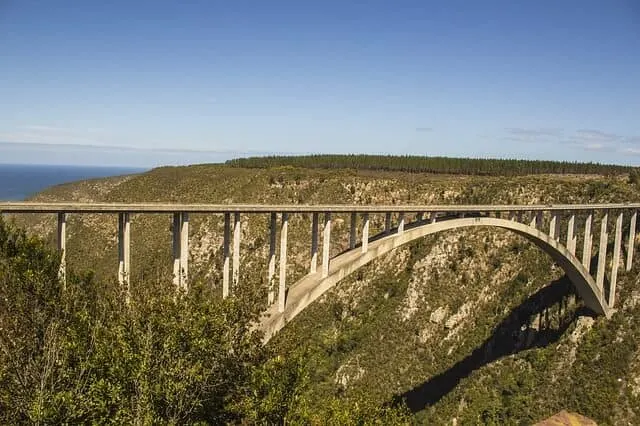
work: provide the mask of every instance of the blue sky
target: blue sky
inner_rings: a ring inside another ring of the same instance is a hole
[[[241,153],[281,152],[376,153],[552,159],[640,164],[640,2],[633,0],[569,0],[315,1],[114,1],[0,0],[0,143],[0,162],[50,162],[136,166],[214,161]]]

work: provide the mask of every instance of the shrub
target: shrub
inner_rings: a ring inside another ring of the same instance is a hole
[[[10,228],[0,221],[0,395],[0,423],[73,423],[157,424],[266,422],[281,423],[292,418],[304,422],[318,423],[323,418],[310,414],[300,394],[308,382],[300,358],[285,359],[271,356],[261,343],[261,335],[251,327],[257,316],[256,308],[239,297],[224,300],[215,297],[210,287],[192,281],[188,293],[178,292],[173,284],[160,281],[136,283],[129,298],[117,283],[95,281],[91,275],[78,276],[71,273],[66,286],[58,280],[59,256],[37,239]],[[347,418],[351,424],[368,424],[380,413],[383,419],[406,418],[399,409],[363,408],[362,402],[351,405],[346,401],[332,401],[324,414],[338,423]]]

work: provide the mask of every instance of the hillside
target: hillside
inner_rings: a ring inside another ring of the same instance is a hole
[[[328,396],[364,397],[378,405],[388,405],[404,399],[420,424],[532,424],[565,409],[583,414],[603,424],[640,424],[640,280],[638,267],[619,276],[618,312],[609,320],[591,318],[576,300],[560,270],[534,246],[510,233],[484,229],[452,232],[430,237],[399,249],[350,277],[293,321],[270,343],[274,352],[297,361],[306,378],[301,398],[310,409],[321,407]],[[218,203],[327,203],[381,204],[560,203],[640,201],[640,190],[623,174],[611,176],[579,175],[469,176],[344,169],[307,169],[291,167],[247,168],[218,165],[200,165],[187,167],[163,167],[135,176],[93,180],[54,187],[33,198],[39,201],[148,201]],[[116,220],[115,216],[69,215],[68,263],[77,270],[94,270],[98,277],[114,279],[116,260]],[[132,282],[169,276],[170,267],[171,218],[167,215],[134,215],[132,222]],[[191,215],[191,272],[221,292],[221,265],[222,221],[220,216]],[[249,289],[265,288],[268,217],[243,217],[242,238],[241,287]],[[287,281],[293,283],[307,272],[310,218],[296,214],[290,219],[289,270]],[[17,217],[17,222],[53,241],[54,216]],[[347,216],[335,216],[331,253],[338,254],[348,245]],[[384,217],[372,217],[372,234],[382,229]]]

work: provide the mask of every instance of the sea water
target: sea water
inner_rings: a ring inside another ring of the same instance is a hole
[[[130,174],[142,172],[146,169],[135,168],[113,167],[81,166],[35,165],[0,164],[0,201],[14,201],[23,200],[53,185],[87,179]]]

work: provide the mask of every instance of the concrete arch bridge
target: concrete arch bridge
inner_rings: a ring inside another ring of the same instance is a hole
[[[597,314],[609,317],[614,309],[618,271],[621,265],[627,271],[632,269],[636,238],[637,213],[640,204],[518,205],[407,205],[380,206],[349,205],[251,205],[58,203],[0,203],[0,212],[17,214],[40,213],[55,213],[58,219],[57,240],[62,259],[60,272],[61,278],[65,278],[66,226],[68,214],[118,214],[118,277],[122,285],[129,286],[130,266],[130,242],[131,214],[171,214],[173,218],[173,260],[174,284],[188,290],[189,214],[224,215],[223,257],[223,297],[228,297],[239,279],[241,225],[243,216],[261,214],[270,215],[270,226],[265,231],[269,236],[269,252],[264,264],[269,289],[267,310],[259,326],[265,333],[265,342],[314,301],[354,271],[396,248],[422,237],[450,230],[479,227],[490,227],[508,230],[527,239],[549,255],[568,276],[585,305]],[[311,215],[309,273],[297,282],[287,285],[286,280],[289,217],[293,214]],[[349,249],[330,259],[332,214],[346,214],[350,216]],[[384,215],[384,230],[376,236],[369,236],[371,215]],[[609,266],[607,260],[607,247],[609,243],[609,226],[613,219],[613,251]],[[593,250],[594,228],[598,228],[597,263],[591,268]],[[577,242],[578,226],[584,228],[582,241]],[[320,260],[318,250],[320,233],[323,241]],[[276,283],[276,262],[279,266]]]

